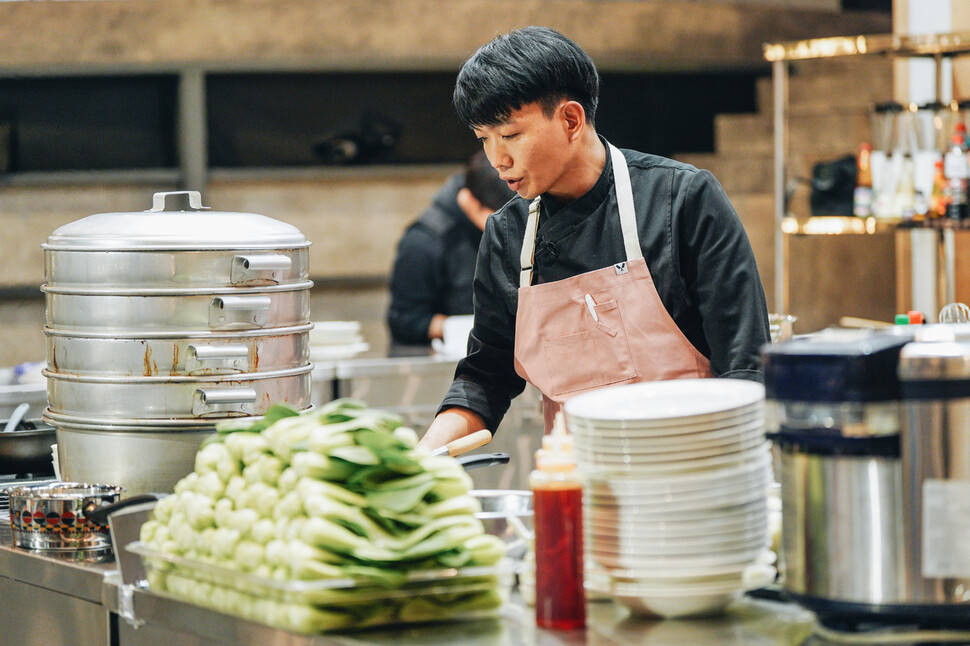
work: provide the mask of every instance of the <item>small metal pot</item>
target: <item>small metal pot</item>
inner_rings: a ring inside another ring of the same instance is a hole
[[[53,473],[53,465],[51,447],[56,441],[54,428],[38,420],[26,420],[14,431],[0,433],[0,474],[24,474],[47,475]],[[0,420],[0,428],[4,422]]]
[[[71,482],[63,482],[47,485],[16,487],[8,490],[10,506],[10,520],[14,544],[19,547],[47,551],[72,551],[81,550],[106,551],[111,549],[109,528],[106,524],[92,522],[87,515],[103,505],[116,502],[124,491],[122,487]]]
[[[480,501],[483,511],[475,515],[482,523],[487,533],[497,536],[505,542],[507,555],[513,558],[524,558],[533,539],[532,520],[534,513],[532,507],[532,492],[517,490],[474,490],[469,492]]]

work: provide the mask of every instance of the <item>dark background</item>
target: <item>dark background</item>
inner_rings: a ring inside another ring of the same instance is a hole
[[[464,161],[478,146],[472,134],[456,117],[451,105],[454,73],[324,73],[214,74],[207,76],[207,94],[210,167],[245,167],[313,166],[335,162],[320,153],[333,136],[358,136],[367,131],[366,120],[380,124],[392,123],[394,146],[356,159],[356,163],[414,164]],[[177,77],[173,75],[35,78],[0,80],[0,137],[0,151],[7,150],[0,168],[9,172],[177,167],[176,111]],[[620,146],[663,155],[713,150],[713,118],[716,113],[755,111],[755,79],[766,72],[667,74],[604,73],[596,128]]]

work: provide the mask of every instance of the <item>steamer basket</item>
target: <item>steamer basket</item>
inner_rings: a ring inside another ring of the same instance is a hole
[[[78,376],[198,376],[279,371],[306,366],[309,361],[309,331],[313,325],[308,325],[248,331],[199,333],[188,332],[169,336],[153,337],[146,335],[118,336],[113,334],[79,335],[44,328],[47,339],[47,363],[53,373]]]
[[[47,371],[49,409],[55,413],[84,417],[166,419],[224,417],[262,415],[272,403],[284,402],[299,410],[310,406],[311,375],[312,365],[296,369],[266,373],[251,373],[228,376],[198,377],[135,377],[127,378],[75,377]]]

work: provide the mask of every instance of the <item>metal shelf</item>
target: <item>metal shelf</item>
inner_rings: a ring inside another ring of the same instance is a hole
[[[786,211],[786,196],[789,143],[788,116],[789,111],[788,90],[788,64],[794,61],[822,60],[841,57],[882,56],[897,58],[927,57],[935,60],[936,90],[937,99],[941,96],[943,59],[970,54],[970,31],[938,34],[908,35],[884,34],[849,36],[763,44],[764,58],[772,64],[773,87],[774,225],[775,310],[781,312],[789,311],[789,290],[787,248],[784,235],[792,229],[793,216]],[[951,287],[955,277],[948,275],[944,278]],[[953,265],[944,258],[944,268]]]

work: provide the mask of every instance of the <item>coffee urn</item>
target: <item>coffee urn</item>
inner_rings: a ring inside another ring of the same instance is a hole
[[[913,332],[901,327],[886,331],[832,330],[765,347],[762,353],[768,406],[768,430],[779,455],[777,467],[782,494],[782,550],[784,594],[817,614],[821,624],[837,630],[854,630],[866,623],[949,625],[970,618],[970,606],[959,607],[956,615],[939,595],[929,594],[909,545],[909,530],[915,522],[906,503],[903,458],[902,391],[897,371],[902,348],[913,339]]]

